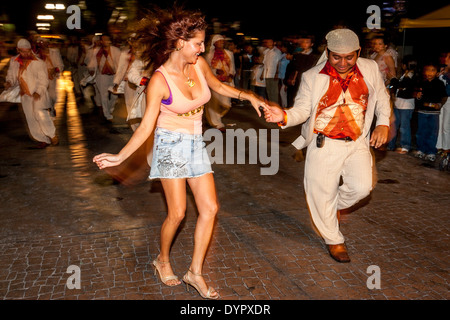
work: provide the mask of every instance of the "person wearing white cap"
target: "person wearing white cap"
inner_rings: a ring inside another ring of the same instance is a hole
[[[233,87],[234,87],[234,82],[233,80],[236,72],[235,67],[234,56],[232,52],[224,48],[225,38],[221,35],[214,35],[211,41],[210,49],[208,53],[205,57],[206,60],[211,67],[214,74],[221,82]],[[211,126],[222,131],[225,130],[225,125],[221,120],[231,108],[231,98],[219,94],[213,91],[211,99],[205,106],[206,119]]]
[[[350,262],[342,233],[339,229],[339,212],[352,206],[370,194],[373,187],[373,161],[370,150],[370,146],[378,148],[387,142],[391,112],[390,99],[377,65],[375,61],[359,57],[360,49],[358,36],[350,29],[337,29],[326,34],[327,48],[317,65],[303,74],[299,91],[291,109],[284,110],[275,105],[270,107],[270,111],[266,112],[265,117],[268,122],[277,122],[280,127],[285,128],[302,124],[301,135],[293,144],[298,150],[307,147],[305,167],[304,184],[307,201],[313,223],[327,245],[330,256],[339,262]],[[376,114],[376,126],[371,135],[370,129]]]
[[[35,56],[32,51],[30,42],[25,39],[20,39],[17,44],[17,48],[19,55],[11,58],[9,67],[6,78],[5,88],[16,86],[20,86],[20,99],[31,137],[38,142],[37,148],[44,148],[51,144],[58,145],[58,138],[56,135],[56,129],[49,113],[50,104],[48,92],[48,87],[49,83],[47,69],[45,62]]]

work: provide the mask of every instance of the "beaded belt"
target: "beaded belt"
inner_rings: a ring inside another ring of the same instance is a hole
[[[180,114],[176,114],[181,117],[182,116],[186,116],[186,117],[194,115],[202,111],[204,107],[205,106],[201,106],[197,108],[186,113]]]

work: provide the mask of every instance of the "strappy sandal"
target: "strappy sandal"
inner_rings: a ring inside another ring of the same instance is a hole
[[[209,286],[206,295],[203,294],[197,284],[193,282],[188,279],[188,275],[189,271],[192,275],[196,276],[200,276],[203,277],[203,275],[201,274],[197,274],[193,272],[189,268],[188,273],[186,273],[183,277],[183,281],[186,285],[187,291],[189,291],[189,285],[196,289],[202,298],[207,299],[214,299],[214,300],[219,298],[219,294],[218,293],[214,288],[210,287]],[[212,295],[213,293],[217,293],[217,295],[213,296]]]
[[[159,268],[161,264],[170,264],[170,262],[162,261],[159,260],[159,256],[154,260],[153,261],[153,265],[155,269],[155,275],[158,273],[160,279],[162,283],[168,286],[175,286],[181,284],[179,283],[171,285],[167,284],[168,281],[173,280],[179,280],[177,276],[176,275],[172,275],[164,277],[163,277],[161,272]]]

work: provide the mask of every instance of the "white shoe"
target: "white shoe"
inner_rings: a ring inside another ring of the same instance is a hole
[[[415,157],[418,158],[422,159],[426,156],[425,155],[422,151],[418,151],[415,153]]]

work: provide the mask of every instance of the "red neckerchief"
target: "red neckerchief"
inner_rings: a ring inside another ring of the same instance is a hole
[[[96,57],[98,66],[100,67],[100,61],[102,56],[104,55],[105,57],[105,63],[102,70],[101,71],[102,74],[110,75],[114,75],[115,73],[113,69],[110,65],[107,58],[109,54],[109,49],[104,49],[102,46],[98,52]]]
[[[364,113],[367,106],[368,90],[361,73],[356,64],[350,71],[346,78],[343,80],[334,67],[333,67],[327,62],[325,66],[320,72],[321,73],[330,76],[329,88],[320,101],[319,104],[316,115],[316,119],[322,111],[324,109],[334,105],[338,100],[342,93],[349,89],[349,94],[354,102],[360,105],[364,108]],[[331,138],[344,138],[349,137],[354,141],[360,136],[362,128],[359,128],[354,119],[352,112],[345,100],[339,104],[337,107],[333,118],[322,131],[325,135]],[[342,126],[340,123],[346,123]]]
[[[106,59],[108,56],[108,51],[102,47],[101,47],[97,53],[97,55],[96,56],[98,65],[100,65],[100,61],[103,55],[104,55]]]
[[[23,78],[22,75],[29,65],[33,60],[37,60],[37,58],[33,55],[28,59],[24,59],[20,56],[22,55],[18,55],[15,60],[19,63],[18,78],[20,89],[20,94],[21,96],[26,95],[31,96],[31,94],[27,84]]]
[[[30,55],[32,56],[28,59],[25,59],[25,60],[20,56],[22,55],[18,55],[15,59],[15,61],[17,61],[22,68],[26,62],[26,66],[28,66],[29,63],[33,60],[37,60],[37,59],[34,55]],[[25,68],[26,70],[26,67]]]
[[[228,80],[228,72],[225,68],[225,64],[228,68],[230,66],[230,62],[231,62],[229,57],[225,52],[224,50],[219,50],[215,49],[214,52],[213,59],[212,57],[211,64],[212,68],[217,69],[218,63],[222,62],[223,66],[222,71],[225,71],[221,74],[215,76],[222,82],[227,82]]]
[[[345,79],[342,79],[340,75],[336,70],[335,68],[331,66],[331,64],[327,61],[324,67],[319,73],[327,75],[339,81],[342,89],[345,93],[351,80],[354,75],[356,74],[362,78],[364,78],[363,77],[359,69],[356,64],[352,67],[351,71],[350,71]]]

